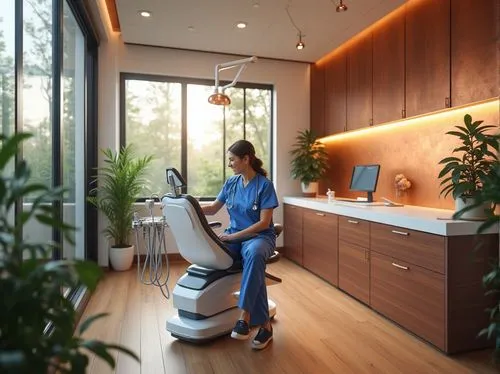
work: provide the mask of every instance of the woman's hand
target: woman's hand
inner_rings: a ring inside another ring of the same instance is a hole
[[[219,239],[222,241],[228,241],[236,239],[235,234],[228,234],[223,232],[219,235]]]

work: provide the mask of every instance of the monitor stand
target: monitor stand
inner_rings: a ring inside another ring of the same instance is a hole
[[[367,202],[374,202],[373,197],[373,192],[369,191],[367,193]]]

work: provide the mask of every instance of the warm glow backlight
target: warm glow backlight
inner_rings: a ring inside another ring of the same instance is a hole
[[[443,121],[447,119],[453,120],[458,115],[462,116],[468,113],[471,109],[483,111],[499,111],[500,103],[500,99],[493,99],[481,103],[448,109],[434,113],[397,121],[391,122],[385,124],[328,136],[320,139],[321,142],[326,143],[364,136],[365,135],[371,135],[383,132],[392,131],[395,129],[400,127],[433,125],[434,123]]]

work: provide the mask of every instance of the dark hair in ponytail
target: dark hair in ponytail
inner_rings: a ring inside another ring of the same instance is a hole
[[[263,164],[262,160],[256,157],[255,153],[255,149],[253,145],[249,141],[245,140],[238,140],[229,147],[228,151],[240,158],[242,158],[247,155],[249,156],[250,162],[251,167],[255,170],[255,172],[264,176],[267,177],[267,171],[262,168]]]

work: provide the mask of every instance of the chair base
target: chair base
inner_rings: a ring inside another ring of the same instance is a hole
[[[240,310],[235,307],[205,319],[200,320],[190,319],[176,315],[169,319],[166,324],[166,329],[174,337],[180,340],[195,343],[204,343],[215,339],[221,336],[229,334],[232,330],[236,321],[240,315]],[[269,317],[273,319],[276,314],[276,305],[272,300],[268,300],[269,308]]]

